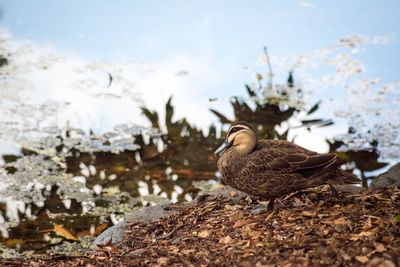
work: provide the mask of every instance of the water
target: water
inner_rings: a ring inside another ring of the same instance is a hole
[[[7,182],[1,192],[1,201],[6,204],[1,208],[6,227],[2,226],[3,237],[1,240],[5,245],[23,250],[33,250],[45,253],[46,249],[63,241],[56,226],[60,226],[72,233],[74,242],[80,237],[97,235],[108,226],[115,224],[138,207],[162,203],[191,201],[200,190],[193,185],[194,181],[215,179],[216,166],[211,155],[217,139],[212,139],[207,150],[196,147],[204,144],[205,137],[200,137],[200,131],[196,130],[196,137],[159,134],[153,130],[131,125],[119,125],[114,132],[98,136],[77,137],[76,130],[67,129],[62,136],[57,136],[57,142],[51,142],[47,139],[41,139],[32,147],[43,150],[25,149],[21,158],[3,156],[7,162],[4,167],[1,180]],[[56,151],[46,155],[51,143]],[[196,143],[192,139],[204,141]],[[198,150],[199,154],[191,152]],[[208,156],[203,152],[208,150]],[[195,145],[186,145],[190,142]]]

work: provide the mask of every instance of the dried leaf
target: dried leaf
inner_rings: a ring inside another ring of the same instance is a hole
[[[235,211],[239,208],[238,207],[237,205],[232,205],[226,204],[225,206],[225,210],[226,209],[230,211]]]
[[[200,232],[197,234],[198,237],[203,238],[207,238],[210,234],[211,233],[207,230],[204,230]]]
[[[127,254],[130,256],[140,256],[142,254],[147,250],[143,248],[139,249],[137,249],[132,251]]]
[[[219,243],[227,245],[225,244],[228,244],[232,243],[232,241],[233,239],[228,235],[224,237],[219,240]]]
[[[276,211],[273,211],[269,213],[265,220],[265,222],[267,222],[274,216],[275,212]]]
[[[314,217],[314,214],[308,211],[302,211],[301,214],[302,216],[307,217]]]
[[[9,247],[14,247],[12,248],[19,247],[25,243],[26,241],[22,239],[7,239],[5,242],[5,244]]]
[[[355,241],[363,237],[368,237],[374,235],[375,233],[371,231],[362,231],[364,232],[360,232],[359,234],[353,234],[351,238],[350,239],[354,241]]]
[[[340,217],[339,219],[334,220],[334,224],[337,225],[347,225],[348,223],[348,222],[344,217]]]
[[[393,242],[394,238],[395,237],[389,236],[384,236],[382,239],[382,241],[386,244],[391,244]]]
[[[259,231],[251,231],[249,232],[248,233],[249,237],[252,239],[256,239],[263,233]]]
[[[231,197],[236,197],[238,195],[237,192],[233,191],[230,191],[229,194]]]
[[[54,231],[56,234],[69,240],[77,241],[78,239],[72,232],[65,228],[61,225],[57,224],[54,224]]]
[[[231,222],[240,220],[242,218],[242,214],[238,212],[239,213],[235,213],[230,216],[229,217],[229,221],[231,221]]]
[[[325,237],[329,235],[330,231],[329,229],[326,229],[322,231],[323,236]]]
[[[91,234],[90,230],[83,230],[85,231],[81,231],[76,233],[76,237],[79,237],[92,236],[92,232]]]
[[[237,221],[233,226],[234,228],[238,228],[248,224],[253,223],[256,221],[254,218],[249,218],[251,219],[245,219]]]
[[[169,259],[166,257],[161,257],[157,259],[157,263],[162,266],[168,265]]]
[[[386,249],[384,245],[380,243],[376,243],[375,246],[376,251],[379,252],[384,252]]]
[[[94,231],[89,230],[85,230],[78,232],[77,232],[75,236],[77,237],[92,236],[96,236],[103,232],[108,226],[108,223],[103,223],[99,225],[94,229],[93,229]]]
[[[108,227],[108,223],[103,223],[99,225],[98,225],[95,230],[94,235],[99,235],[101,233]]]
[[[297,207],[306,206],[307,206],[307,203],[304,202],[299,199],[300,198],[295,197],[293,198],[294,200],[293,206]]]
[[[250,223],[262,222],[266,220],[266,217],[263,215],[259,215],[261,216],[246,219],[240,220],[236,222],[233,226],[235,228],[241,227],[245,225],[252,224]]]
[[[361,232],[357,235],[362,237],[365,236],[370,236],[374,234],[374,232],[370,231],[363,231],[365,232]]]
[[[351,259],[351,257],[347,254],[348,253],[343,250],[340,250],[340,254],[345,261],[350,261]]]
[[[358,256],[355,257],[357,261],[358,261],[364,264],[364,263],[368,262],[369,258],[368,260],[368,257],[364,256],[360,256],[362,255]]]
[[[101,250],[113,253],[115,254],[119,252],[118,248],[113,245],[108,245],[101,247]]]

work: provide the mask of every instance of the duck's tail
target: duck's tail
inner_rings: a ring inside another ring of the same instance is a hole
[[[361,182],[361,180],[350,172],[347,172],[339,168],[338,167],[335,171],[335,178],[331,179],[329,179],[329,183],[333,184],[334,185],[356,184],[362,183]]]
[[[361,180],[353,174],[349,172],[345,171],[340,168],[340,166],[346,163],[346,161],[342,159],[336,158],[337,159],[323,169],[329,173],[326,177],[328,181],[329,184],[338,185],[353,184],[357,184],[361,183]]]

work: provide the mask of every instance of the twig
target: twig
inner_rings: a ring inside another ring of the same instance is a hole
[[[267,46],[265,46],[264,49],[265,56],[268,66],[269,71],[268,74],[268,89],[272,90],[273,88],[273,74],[272,67],[268,53],[267,48]]]
[[[297,191],[296,191],[292,193],[291,193],[285,197],[284,196],[283,200],[287,200],[301,193],[303,193],[299,190]]]
[[[169,237],[173,234],[178,230],[184,226],[182,225],[179,226],[175,228],[169,233],[166,235],[160,237],[154,238],[157,240],[164,239]]]

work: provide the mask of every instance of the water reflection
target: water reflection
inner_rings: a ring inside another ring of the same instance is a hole
[[[173,108],[170,100],[166,106],[170,118],[167,122],[167,133],[161,134],[156,131],[128,125],[118,126],[114,133],[107,133],[101,136],[90,135],[85,137],[82,132],[75,129],[67,129],[60,135],[52,138],[56,152],[49,155],[43,155],[49,148],[38,144],[32,149],[24,149],[22,158],[14,156],[3,156],[6,163],[4,175],[11,179],[25,175],[25,180],[18,183],[12,182],[15,191],[23,189],[18,199],[27,197],[25,206],[17,211],[17,216],[10,220],[8,232],[1,240],[5,245],[23,250],[32,249],[38,252],[45,252],[48,247],[59,244],[64,240],[76,241],[79,237],[97,235],[109,225],[115,224],[136,208],[157,203],[191,201],[200,190],[193,185],[193,181],[215,179],[215,166],[212,152],[217,144],[215,130],[204,136],[200,130],[192,127],[185,121],[172,122]],[[9,214],[10,209],[17,208],[9,205],[1,207],[3,214]],[[24,189],[31,186],[32,193],[27,193]],[[46,139],[40,139],[44,144],[49,145]],[[23,199],[18,203],[25,203]]]

